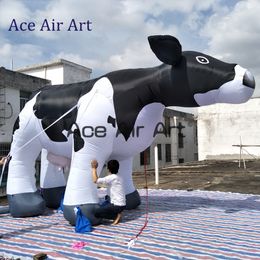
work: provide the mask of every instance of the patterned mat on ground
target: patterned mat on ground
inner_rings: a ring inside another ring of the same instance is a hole
[[[115,226],[108,225],[101,225],[97,227],[90,233],[81,234],[75,233],[73,227],[68,224],[61,214],[54,211],[44,216],[29,218],[13,218],[8,214],[0,215],[0,257],[10,258],[31,259],[33,255],[42,252],[47,254],[49,259],[185,259],[260,259],[260,196],[218,192],[163,190],[149,190],[149,221],[146,228],[132,247],[128,248],[127,243],[137,235],[144,224],[146,204],[145,190],[139,190],[142,197],[142,204],[137,210],[124,211],[122,222]]]

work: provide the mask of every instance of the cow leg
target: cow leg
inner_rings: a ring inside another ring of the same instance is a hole
[[[125,160],[123,160],[119,162],[120,164],[119,172],[118,174],[122,176],[124,181],[124,186],[126,194],[126,209],[134,209],[141,204],[141,200],[138,192],[135,187],[133,183],[132,174],[133,157],[130,158]]]
[[[50,162],[47,158],[47,150],[43,149],[42,148],[41,159],[41,169],[40,182],[41,192],[44,199],[47,207],[57,209],[60,205],[60,203],[64,195],[66,183],[63,171],[63,168]]]
[[[35,100],[31,100],[24,108],[19,117],[19,128],[14,132],[10,155],[12,156],[9,165],[7,188],[7,195],[10,208],[10,212],[13,217],[20,217],[33,216],[42,214],[45,209],[45,204],[39,192],[37,191],[35,177],[35,162],[41,150],[41,144],[39,138],[32,139],[40,131],[36,129],[35,119],[32,108]]]
[[[96,225],[100,223],[100,219],[97,219],[94,215],[95,210],[99,207],[99,201],[97,191],[97,186],[93,182],[92,178],[92,174],[90,164],[91,160],[97,156],[96,154],[97,153],[93,154],[79,154],[75,155],[72,163],[65,194],[64,199],[64,217],[71,223],[69,224],[75,225],[76,220],[75,216],[74,207],[80,206],[81,210],[86,217],[90,220],[93,225]],[[98,168],[98,176],[104,164],[105,158],[99,155],[98,158],[99,167]]]
[[[115,128],[106,121],[109,115],[115,117],[113,106],[110,100],[101,94],[97,93],[90,104],[89,104],[88,100],[80,102],[88,105],[86,109],[82,104],[79,108],[77,119],[73,129],[73,133],[74,145],[72,154],[71,167],[64,198],[64,217],[73,225],[75,225],[76,219],[74,208],[79,205],[83,213],[91,222],[94,226],[100,223],[100,219],[97,219],[94,215],[95,209],[99,207],[99,201],[97,191],[97,187],[92,178],[91,164],[91,160],[96,159],[99,164],[97,171],[99,175],[105,162],[111,153],[116,132]]]

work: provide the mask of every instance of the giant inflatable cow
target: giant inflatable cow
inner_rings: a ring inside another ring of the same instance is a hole
[[[93,213],[98,205],[97,187],[92,180],[91,174],[90,161],[95,158],[99,163],[98,174],[102,170],[102,166],[110,159],[117,159],[120,163],[119,173],[123,178],[126,192],[127,208],[135,208],[140,202],[140,197],[133,184],[132,177],[132,162],[133,156],[146,149],[154,141],[154,129],[161,120],[165,106],[198,107],[218,103],[228,103],[232,104],[246,102],[253,93],[255,85],[254,77],[249,71],[236,64],[223,62],[205,54],[193,51],[182,51],[181,45],[177,39],[167,35],[163,36],[159,35],[148,38],[151,49],[163,64],[157,67],[137,69],[128,69],[111,72],[99,78],[79,83],[55,86],[48,86],[42,89],[29,101],[21,112],[14,131],[8,177],[7,190],[11,216],[20,217],[38,215],[43,213],[46,205],[50,207],[57,207],[65,187],[63,173],[58,171],[55,163],[61,161],[61,164],[71,159],[70,170],[64,197],[64,216],[71,224],[75,223],[74,207],[79,205],[86,216],[91,220],[92,224],[98,224],[100,220],[95,218]],[[41,175],[41,185],[43,192],[43,196],[38,193],[35,183],[35,161],[42,149],[46,150],[45,156],[49,160],[43,161],[43,171]],[[138,135],[131,134],[139,127]]]

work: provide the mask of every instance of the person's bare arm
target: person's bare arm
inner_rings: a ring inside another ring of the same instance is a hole
[[[6,158],[7,157],[2,157],[0,161],[0,165],[4,165]]]
[[[97,160],[92,160],[91,163],[92,170],[92,174],[93,182],[96,183],[98,179],[97,172],[98,163]]]

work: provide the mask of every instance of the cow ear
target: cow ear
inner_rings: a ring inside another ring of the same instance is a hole
[[[175,65],[179,63],[182,57],[182,47],[180,43],[175,37],[168,35],[156,35],[152,36],[148,36],[148,40],[151,48],[159,60],[166,64],[173,65]]]

